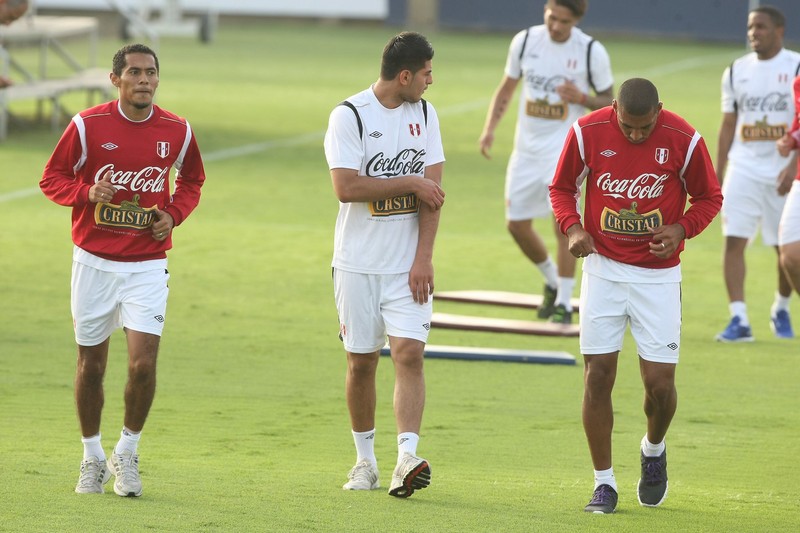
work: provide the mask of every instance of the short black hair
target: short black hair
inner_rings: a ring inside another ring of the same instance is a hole
[[[129,44],[118,50],[113,57],[112,66],[112,71],[116,76],[120,76],[127,65],[126,55],[133,54],[137,53],[142,54],[151,55],[155,61],[156,71],[159,72],[159,62],[156,53],[146,45],[137,43],[138,44]]]
[[[425,67],[426,62],[432,60],[434,53],[432,45],[421,33],[407,31],[390,38],[383,50],[380,78],[387,81],[394,79],[402,70],[409,70],[414,73]]]
[[[631,78],[622,83],[619,90],[617,100],[619,107],[629,114],[635,116],[644,116],[654,111],[658,106],[660,100],[657,89],[651,81],[643,78]]]
[[[564,7],[570,10],[576,18],[582,18],[586,12],[588,8],[588,0],[548,0],[548,3]]]
[[[759,13],[767,15],[771,19],[773,23],[776,27],[781,28],[785,27],[786,20],[784,14],[777,8],[773,6],[769,5],[762,5],[751,10],[750,13]]]

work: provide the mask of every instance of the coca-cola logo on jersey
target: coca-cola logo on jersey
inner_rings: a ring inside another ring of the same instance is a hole
[[[751,96],[744,94],[741,99],[741,103],[740,107],[742,111],[771,112],[784,112],[790,109],[791,102],[791,98],[789,93],[772,92],[764,96]]]
[[[650,199],[660,197],[663,193],[663,184],[669,176],[668,174],[657,175],[650,173],[644,173],[632,179],[614,179],[608,172],[599,176],[596,183],[597,187],[607,196],[620,199],[626,198],[631,199]]]
[[[137,171],[119,170],[115,170],[114,164],[110,163],[100,168],[95,175],[95,182],[100,181],[107,172],[111,172],[110,182],[118,189],[127,190],[133,192],[151,192],[158,193],[164,190],[169,171],[169,166],[162,168],[154,166],[145,167]]]
[[[382,152],[377,153],[374,157],[369,160],[366,169],[366,175],[370,177],[390,177],[410,175],[424,175],[424,157],[426,154],[426,150],[405,149],[393,157],[388,157]]]

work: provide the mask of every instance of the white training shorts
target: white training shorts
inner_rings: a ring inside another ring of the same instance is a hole
[[[529,156],[514,150],[509,160],[506,173],[505,191],[506,213],[506,219],[510,221],[526,220],[551,217],[552,213],[550,201],[549,187],[554,175],[557,162],[557,157],[550,156],[546,158]]]
[[[72,270],[71,293],[71,306],[77,345],[85,346],[95,346],[106,340],[117,328],[124,327],[130,330],[161,336],[165,320],[168,289],[169,272],[164,268],[139,272],[108,272],[74,261]]]
[[[778,228],[782,211],[787,197],[777,194],[776,184],[765,183],[750,179],[738,171],[730,170],[726,174],[722,187],[723,201],[721,212],[722,216],[722,232],[725,237],[736,237],[750,239],[755,237],[760,223],[762,241],[765,246],[776,246],[778,242]]]
[[[380,275],[355,273],[334,268],[333,276],[335,300],[340,322],[340,335],[346,351],[353,353],[372,353],[382,348],[385,344],[387,335],[394,337],[415,339],[425,343],[427,341],[432,314],[432,297],[424,304],[417,303],[413,299],[408,282],[409,273]]]
[[[784,245],[789,244],[800,240],[800,180],[795,179],[788,195],[779,226],[778,245]]]
[[[627,283],[610,281],[585,272],[582,276],[580,299],[580,348],[583,355],[592,355],[613,353],[622,350],[626,326],[630,324],[632,335],[637,345],[638,353],[641,358],[653,362],[677,364],[679,356],[681,324],[681,286],[680,282],[656,283]]]

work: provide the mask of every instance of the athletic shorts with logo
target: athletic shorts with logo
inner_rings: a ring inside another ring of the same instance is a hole
[[[409,274],[365,274],[333,269],[333,276],[335,300],[340,322],[340,334],[346,351],[353,353],[372,353],[382,348],[385,344],[387,336],[412,339],[427,342],[432,314],[432,297],[425,303],[421,304],[414,301],[408,284]]]
[[[679,282],[656,283],[629,283],[612,281],[584,272],[582,276],[580,298],[580,349],[583,355],[607,354],[622,351],[626,327],[630,323],[631,333],[636,343],[639,356],[650,362],[677,364],[679,356],[681,321],[681,286]]]
[[[167,301],[169,290],[168,286],[169,274],[165,266],[167,260],[156,260],[136,264],[145,270],[134,272],[118,272],[104,270],[73,260],[71,288],[71,306],[75,332],[76,344],[83,346],[95,346],[106,340],[116,329],[123,327],[130,330],[161,336],[165,322]],[[146,263],[152,263],[153,269],[147,269]]]

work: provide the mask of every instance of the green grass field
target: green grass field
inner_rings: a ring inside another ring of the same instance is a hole
[[[162,343],[157,396],[140,445],[144,496],[134,499],[74,494],[82,448],[72,395],[75,355],[69,307],[70,252],[69,209],[53,205],[37,191],[38,178],[58,136],[44,127],[16,128],[0,147],[0,443],[0,531],[633,531],[796,531],[800,522],[800,480],[788,467],[798,440],[798,341],[775,341],[767,324],[775,286],[775,252],[756,243],[748,253],[747,296],[757,342],[744,346],[721,345],[712,338],[729,320],[721,270],[720,222],[689,243],[683,257],[684,329],[678,377],[679,407],[669,435],[670,493],[662,508],[641,508],[635,500],[640,440],[645,428],[635,344],[627,337],[615,392],[615,470],[621,491],[617,515],[592,516],[581,512],[592,491],[592,468],[580,420],[582,364],[574,366],[430,360],[426,364],[428,396],[419,452],[432,462],[433,486],[403,501],[379,491],[354,493],[340,490],[355,457],[344,399],[344,362],[329,273],[336,205],[322,148],[322,138],[332,106],[376,80],[382,46],[395,28],[254,21],[221,25],[216,41],[207,47],[190,40],[164,39],[159,50],[162,70],[158,104],[190,119],[205,155],[208,178],[198,210],[175,232],[168,323]],[[503,227],[503,176],[513,134],[513,113],[503,121],[491,162],[482,159],[476,147],[489,99],[501,77],[510,34],[429,34],[435,47],[434,84],[425,95],[439,110],[447,159],[444,181],[447,196],[436,247],[437,288],[540,292],[542,279],[522,257]],[[701,131],[715,154],[721,72],[744,47],[606,39],[618,85],[629,76],[645,76],[656,82],[666,107],[682,114]],[[433,330],[430,343],[578,351],[577,340]],[[108,450],[121,430],[126,351],[121,332],[112,337],[102,432]],[[391,403],[393,371],[386,358],[379,367],[377,443],[383,486],[388,487],[396,453]],[[437,303],[436,310],[523,318],[526,312]],[[105,66],[121,42],[102,38],[98,56]],[[87,104],[78,94],[65,102],[73,113]],[[33,106],[22,102],[14,110],[31,117]],[[550,227],[538,222],[552,244]]]

